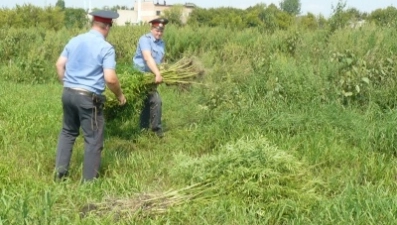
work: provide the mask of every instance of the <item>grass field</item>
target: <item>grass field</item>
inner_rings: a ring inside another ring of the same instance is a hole
[[[226,42],[223,36],[227,31],[220,28],[218,36],[208,28],[197,29],[193,32],[204,37],[206,33],[218,38],[195,39],[198,48],[178,46],[198,56],[207,70],[204,85],[195,85],[187,89],[163,86],[159,88],[163,101],[163,121],[166,133],[162,140],[150,134],[137,132],[136,115],[131,115],[131,120],[121,124],[108,121],[100,178],[96,182],[81,184],[83,137],[77,139],[71,163],[70,179],[63,183],[53,183],[56,144],[62,121],[61,100],[62,86],[56,83],[31,84],[10,79],[0,81],[0,224],[331,224],[395,224],[397,220],[396,149],[396,132],[395,93],[396,57],[385,49],[395,50],[395,31],[379,29],[371,26],[358,30],[346,30],[328,34],[323,31],[299,33],[295,51],[290,51],[286,40],[294,38],[295,33],[287,31],[261,37],[253,30],[242,31]],[[187,40],[194,33],[187,27],[180,40]],[[254,57],[248,50],[248,45],[256,46],[257,51]],[[213,44],[210,39],[223,44],[206,51]],[[169,40],[176,43],[179,39],[170,32]],[[3,72],[17,67],[1,67]],[[371,85],[364,84],[368,74]],[[378,70],[385,74],[380,80]],[[122,34],[121,29],[114,33]]]
[[[118,221],[119,223],[154,224],[282,224],[390,224],[395,222],[396,186],[395,160],[392,156],[353,146],[346,138],[338,138],[339,130],[349,120],[346,130],[354,131],[355,123],[361,123],[362,115],[339,111],[333,107],[303,113],[308,107],[299,112],[285,112],[281,115],[274,114],[272,119],[267,119],[267,128],[261,130],[261,125],[248,124],[244,129],[244,118],[215,118],[209,123],[206,113],[201,112],[194,95],[183,94],[171,89],[161,89],[164,100],[164,120],[167,130],[165,138],[161,140],[147,134],[134,133],[128,138],[128,131],[119,137],[106,136],[101,179],[91,184],[80,184],[83,143],[81,137],[77,140],[71,165],[71,179],[65,183],[57,184],[52,181],[56,142],[61,123],[61,113],[60,102],[61,86],[57,84],[34,86],[10,83],[1,83],[1,157],[0,177],[2,206],[0,216],[2,224],[101,224],[114,223],[112,213],[101,212],[103,216],[91,216],[80,218],[79,214],[85,205],[92,203],[105,203],[111,199],[134,199],[138,194],[160,194],[170,190],[179,190],[193,181],[199,182],[211,173],[222,178],[222,171],[230,177],[229,183],[219,180],[220,184],[229,185],[241,179],[256,181],[251,184],[251,193],[246,193],[242,190],[217,185],[196,201],[187,198],[179,207],[170,207],[166,213],[143,217],[131,210],[131,218]],[[277,162],[281,164],[288,155],[294,156],[292,166],[299,164],[297,170],[287,174],[286,182],[300,178],[309,187],[277,184],[283,171],[271,171],[284,167],[280,164],[271,169],[266,163],[255,165],[258,155],[238,155],[229,159],[227,152],[218,155],[224,158],[217,158],[217,149],[223,144],[232,143],[240,137],[246,140],[240,148],[249,148],[250,144],[256,143],[266,149],[259,136],[260,132],[270,138],[280,149],[284,149],[287,156],[281,155]],[[243,165],[242,171],[232,160],[245,161],[254,165]],[[234,130],[227,131],[221,126],[229,128],[228,121],[239,127]],[[207,160],[213,161],[206,165],[219,169],[218,174],[205,166]],[[283,129],[298,133],[288,137]],[[254,177],[256,173],[264,175],[261,182]],[[218,194],[208,198],[209,192]],[[271,126],[277,127],[279,131],[274,131]],[[191,166],[182,166],[191,161]],[[253,169],[252,174],[244,169]],[[236,166],[230,168],[226,163]],[[238,177],[234,172],[242,173]],[[183,192],[180,197],[185,200]],[[203,159],[195,158],[202,155]]]

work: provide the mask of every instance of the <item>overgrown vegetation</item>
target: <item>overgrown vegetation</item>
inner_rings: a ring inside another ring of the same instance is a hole
[[[61,1],[55,6],[50,6],[43,8],[32,5],[33,4],[16,5],[15,8],[0,8],[0,29],[15,28],[44,28],[47,30],[59,30],[64,27],[69,28],[83,28],[87,27],[88,22],[87,13],[84,9],[75,8],[71,8],[65,7],[65,1]]]
[[[273,30],[264,30],[254,23],[241,30],[232,32],[227,26],[204,23],[200,26],[166,26],[167,62],[174,62],[185,56],[196,55],[207,71],[202,81],[206,84],[183,88],[161,85],[159,89],[163,100],[165,137],[161,140],[139,130],[137,120],[138,114],[134,114],[121,126],[111,121],[107,121],[101,178],[93,183],[80,184],[83,142],[80,136],[75,145],[69,180],[63,183],[54,183],[52,174],[54,166],[56,142],[62,121],[60,97],[63,88],[56,81],[54,63],[69,38],[85,30],[61,28],[57,31],[39,27],[26,28],[12,27],[0,30],[0,188],[0,224],[396,224],[396,135],[397,119],[395,108],[397,61],[396,30],[390,17],[375,16],[383,13],[374,10],[361,27],[341,26],[347,12],[341,3],[332,18],[321,20],[313,15],[291,19],[286,23],[275,22],[278,14],[262,14]],[[148,28],[144,26],[113,27],[108,39],[116,48],[119,73],[123,73],[130,64],[137,40]],[[372,22],[371,15],[386,22]],[[278,7],[264,9],[278,13]],[[260,11],[260,7],[253,7],[247,10],[256,10]],[[263,23],[260,17],[256,17],[259,24]],[[227,8],[217,11],[228,13]]]

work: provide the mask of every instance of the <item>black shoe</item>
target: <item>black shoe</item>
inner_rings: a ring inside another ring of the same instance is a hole
[[[162,130],[157,130],[159,131],[155,131],[156,136],[159,138],[163,138],[164,136],[164,134]]]
[[[54,181],[57,182],[62,182],[66,181],[68,177],[68,173],[66,172],[64,173],[56,173],[54,177]]]

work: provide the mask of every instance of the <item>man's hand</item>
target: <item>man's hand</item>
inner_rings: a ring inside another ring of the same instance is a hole
[[[126,99],[124,95],[125,94],[120,94],[122,95],[118,96],[119,105],[122,106],[126,103]]]
[[[156,75],[155,78],[155,83],[158,84],[162,83],[163,81],[163,77],[160,75]]]

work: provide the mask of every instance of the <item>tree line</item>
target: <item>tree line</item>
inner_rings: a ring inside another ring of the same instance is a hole
[[[278,7],[274,4],[267,5],[262,3],[243,9],[239,9],[230,7],[210,8],[195,8],[190,15],[185,25],[182,21],[183,5],[174,5],[168,10],[164,11],[164,16],[168,18],[171,24],[179,25],[219,27],[218,26],[239,30],[246,28],[258,28],[268,32],[272,32],[276,30],[285,30],[294,25],[298,26],[305,29],[315,29],[328,27],[333,30],[345,27],[356,23],[363,20],[374,23],[380,26],[393,27],[397,27],[397,8],[392,6],[382,9],[377,9],[370,13],[364,13],[354,8],[346,8],[346,2],[340,1],[334,6],[332,6],[332,13],[330,17],[326,18],[322,15],[315,15],[309,12],[305,15],[301,15],[301,5],[300,0],[282,0]],[[12,9],[4,8],[0,9],[0,26],[5,27],[42,27],[57,30],[64,27],[69,28],[83,28],[88,24],[87,11],[80,8],[73,8],[65,7],[65,0],[58,0],[55,6],[50,6],[42,8],[31,4],[17,5]],[[128,8],[122,6],[106,7],[111,10],[124,9]]]
[[[332,6],[332,13],[330,17],[326,18],[322,15],[315,15],[309,12],[305,15],[301,15],[300,0],[283,0],[278,7],[274,4],[267,5],[263,4],[258,4],[246,9],[226,8],[213,8],[209,9],[197,8],[190,15],[187,24],[195,26],[209,26],[213,27],[218,26],[240,29],[251,27],[256,27],[264,29],[268,31],[273,31],[279,29],[286,29],[296,24],[300,27],[310,29],[324,28],[327,27],[333,30],[349,26],[354,26],[357,22],[362,21],[373,23],[380,26],[397,27],[397,8],[392,6],[382,9],[377,9],[370,13],[361,12],[355,8],[346,8],[346,2],[340,1],[334,6]],[[178,17],[179,16],[175,15],[170,18],[173,23],[179,24]]]

